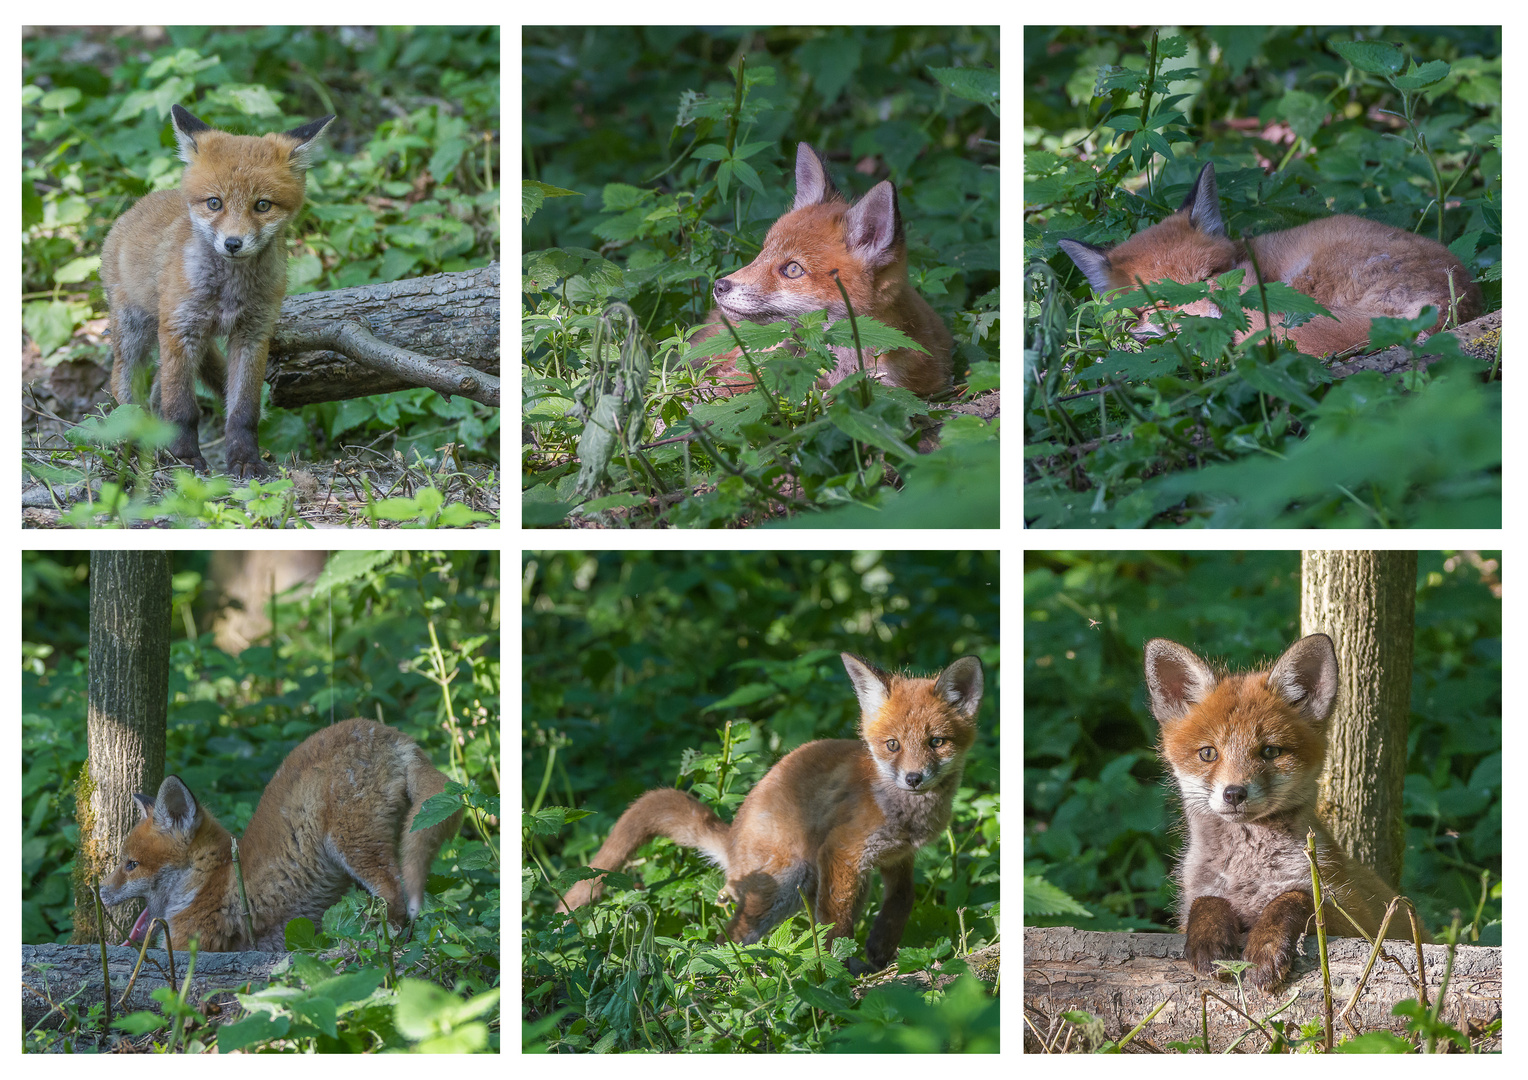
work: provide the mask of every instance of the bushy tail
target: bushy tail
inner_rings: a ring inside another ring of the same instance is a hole
[[[639,848],[655,836],[665,836],[682,846],[698,849],[709,859],[725,870],[727,866],[727,844],[729,828],[712,810],[687,793],[674,789],[659,789],[644,794],[623,813],[609,837],[591,860],[591,868],[619,871]],[[577,882],[558,905],[559,910],[568,911],[598,899],[603,890],[603,877]]]
[[[407,793],[411,806],[400,847],[403,880],[409,919],[414,919],[419,912],[431,862],[445,841],[456,834],[464,817],[460,810],[444,821],[417,832],[411,831],[413,820],[425,800],[443,791],[447,779],[417,747],[407,772]]]

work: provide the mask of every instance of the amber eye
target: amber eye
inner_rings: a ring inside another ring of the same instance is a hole
[[[1200,748],[1198,755],[1201,761],[1208,763],[1215,761],[1218,757],[1216,749],[1210,746]]]
[[[900,748],[900,744],[898,740],[890,739],[886,741],[887,750],[891,752],[897,752]]]
[[[928,745],[932,748],[937,748],[941,746],[948,740],[943,737],[931,737],[928,741]]]
[[[272,208],[272,204],[269,200],[261,199],[256,202],[255,208],[258,212],[263,213],[267,212]]]
[[[1276,746],[1265,746],[1261,752],[1260,756],[1267,760],[1273,760],[1282,755],[1284,752],[1283,748]]]
[[[221,199],[214,197],[206,199],[206,204],[210,210],[215,211],[222,209],[223,204]]]
[[[791,279],[798,278],[804,275],[805,271],[798,262],[793,261],[786,264],[782,269],[783,276]]]

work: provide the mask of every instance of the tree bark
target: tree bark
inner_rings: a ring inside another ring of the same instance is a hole
[[[1147,1018],[1165,1000],[1166,1004],[1126,1048],[1129,1052],[1170,1052],[1169,1043],[1201,1036],[1201,992],[1207,989],[1240,1006],[1234,984],[1196,975],[1183,959],[1183,935],[1084,932],[1067,926],[1024,930],[1024,1047],[1027,1052],[1050,1049],[1086,1050],[1085,1035],[1074,1030],[1068,1043],[1060,1015],[1069,1010],[1083,1010],[1102,1020],[1101,1038],[1118,1040]],[[1328,949],[1333,985],[1334,1035],[1385,1029],[1405,1038],[1406,1018],[1390,1015],[1393,1003],[1418,996],[1407,973],[1416,969],[1415,945],[1388,940],[1345,1024],[1339,1017],[1361,978],[1370,947],[1362,939],[1328,938]],[[1501,948],[1458,947],[1441,1017],[1467,1035],[1501,1014]],[[1305,939],[1305,957],[1297,957],[1290,980],[1271,997],[1247,987],[1247,1012],[1260,1020],[1298,990],[1298,999],[1277,1017],[1296,1025],[1321,1017],[1324,1004],[1315,936]],[[1209,1050],[1223,1053],[1251,1024],[1213,997],[1208,1003]],[[1448,954],[1445,946],[1423,945],[1429,1004],[1435,1001]],[[1267,1050],[1270,1041],[1260,1032],[1241,1041],[1235,1048],[1248,1054]],[[1500,1047],[1499,1035],[1480,1049]]]
[[[1405,847],[1405,830],[1402,809],[1410,707],[1417,559],[1415,551],[1307,551],[1302,554],[1301,633],[1327,633],[1333,640],[1338,660],[1339,688],[1336,707],[1328,726],[1329,752],[1317,812],[1343,848],[1378,872],[1387,881],[1398,884]]]
[[[479,269],[286,297],[272,341],[267,372],[273,406],[286,408],[425,386],[495,406],[499,404],[500,328],[500,264],[494,263]]]
[[[131,795],[155,792],[163,776],[168,685],[171,584],[169,554],[161,551],[94,551],[90,558],[90,603],[87,735],[88,777],[77,784],[76,801],[81,842],[75,873],[74,942],[99,941],[91,876],[106,877],[115,867],[127,832],[141,817]]]
[[[80,1011],[103,1000],[100,945],[22,945],[22,1028],[29,1028],[48,1015],[52,1004],[70,1000],[70,1008]],[[216,999],[221,1002],[233,1001],[226,988],[240,986],[247,981],[268,982],[273,967],[289,958],[289,953],[253,952],[219,953],[199,952],[189,991],[189,1004],[198,1005],[213,991],[224,990]],[[136,1010],[163,1013],[163,1006],[150,997],[154,989],[169,986],[167,953],[162,949],[150,949],[128,1000],[118,1004],[136,963],[138,949],[115,946],[106,947],[108,976],[113,990],[112,1014],[115,1019]],[[177,951],[174,961],[177,988],[186,980],[189,954]],[[224,1011],[224,1020],[236,1017],[239,1011],[236,1005]],[[56,1029],[62,1019],[56,1013],[44,1026]]]

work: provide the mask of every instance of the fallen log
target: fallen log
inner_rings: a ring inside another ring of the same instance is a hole
[[[1171,1052],[1169,1044],[1201,1037],[1201,992],[1208,990],[1240,1006],[1235,984],[1199,976],[1183,961],[1184,935],[1087,932],[1067,926],[1024,930],[1024,1045],[1027,1052],[1088,1049],[1089,1034],[1067,1030],[1061,1014],[1077,1009],[1102,1021],[1101,1038],[1118,1040],[1163,1005],[1126,1049],[1132,1052]],[[1405,1038],[1406,1018],[1390,1014],[1394,1003],[1418,996],[1413,977],[1417,961],[1414,944],[1389,940],[1346,1020],[1340,1019],[1364,970],[1370,946],[1360,939],[1329,938],[1328,951],[1333,986],[1334,1038],[1385,1029]],[[1477,1033],[1501,1012],[1501,948],[1461,946],[1457,950],[1441,1018],[1464,1033]],[[1270,997],[1248,986],[1246,1011],[1259,1020],[1294,996],[1295,1000],[1276,1017],[1294,1027],[1323,1016],[1323,997],[1315,936],[1309,937],[1287,983]],[[1268,1050],[1269,1040],[1230,1006],[1212,997],[1207,1002],[1210,1051],[1223,1052],[1249,1029],[1255,1031],[1235,1047],[1249,1054]],[[1429,1004],[1436,999],[1448,949],[1440,945],[1423,945]],[[1500,1047],[1499,1034],[1479,1044],[1482,1051]]]
[[[422,386],[450,395],[458,394],[492,407],[500,406],[500,263],[476,269],[286,297],[271,343],[267,374],[273,406],[285,408],[391,392]]]

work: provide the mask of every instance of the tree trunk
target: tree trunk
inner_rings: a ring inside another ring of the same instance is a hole
[[[500,265],[495,263],[475,270],[286,297],[271,344],[267,374],[273,406],[285,408],[397,391],[423,385],[496,405],[498,401],[500,354]],[[347,326],[360,333],[344,333]]]
[[[81,848],[75,871],[74,942],[98,941],[91,876],[105,877],[115,868],[127,831],[142,817],[131,797],[135,792],[154,793],[163,776],[168,686],[171,584],[169,554],[162,551],[94,551],[90,558],[90,605],[87,734],[88,776],[77,783],[76,798]]]
[[[1336,708],[1328,725],[1329,753],[1317,810],[1341,846],[1389,881],[1398,885],[1405,842],[1402,808],[1411,689],[1417,557],[1415,551],[1307,551],[1302,554],[1301,633],[1327,633],[1333,640],[1338,660],[1339,686]]]
[[[1129,1052],[1170,1052],[1169,1043],[1201,1037],[1201,992],[1207,989],[1240,1006],[1234,984],[1196,975],[1183,959],[1183,935],[1085,932],[1067,926],[1024,929],[1024,1050],[1087,1050],[1103,1039],[1119,1040],[1166,1002],[1125,1050]],[[1406,1018],[1390,1015],[1393,1003],[1418,996],[1408,974],[1417,968],[1415,945],[1388,940],[1346,1022],[1339,1018],[1361,977],[1371,947],[1361,939],[1328,938],[1328,950],[1333,987],[1333,1030],[1336,1037],[1383,1029],[1406,1037]],[[1480,1028],[1501,1014],[1501,948],[1461,946],[1457,950],[1440,1018],[1477,1039]],[[1289,981],[1271,997],[1247,987],[1247,1012],[1260,1020],[1298,990],[1298,999],[1277,1017],[1296,1026],[1322,1016],[1323,1000],[1315,936],[1305,939],[1305,956],[1297,958]],[[1223,1052],[1252,1025],[1213,997],[1207,1002],[1210,1052]],[[1429,1005],[1435,1001],[1448,956],[1445,946],[1423,945]],[[1086,1011],[1101,1020],[1101,1031],[1066,1030],[1061,1014],[1073,1010]],[[1236,1044],[1237,1051],[1252,1053],[1267,1050],[1270,1041],[1257,1032]],[[1500,1046],[1499,1035],[1478,1047],[1486,1051]]]

